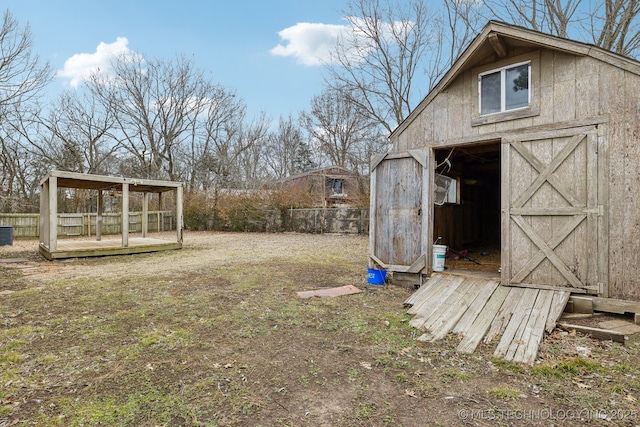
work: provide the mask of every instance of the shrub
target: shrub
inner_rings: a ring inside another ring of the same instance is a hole
[[[214,201],[206,193],[192,193],[184,195],[184,204],[183,211],[185,228],[193,230],[206,230],[213,229],[213,223],[215,220],[216,214]]]

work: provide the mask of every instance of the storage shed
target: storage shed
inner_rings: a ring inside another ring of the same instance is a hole
[[[178,249],[182,248],[183,236],[183,194],[182,183],[177,182],[105,176],[61,171],[50,171],[40,184],[40,239],[39,250],[48,259],[126,254]],[[94,227],[96,240],[58,240],[58,198],[60,189],[83,189],[97,192],[97,218]],[[148,218],[148,207],[151,194],[158,194],[160,198],[167,192],[173,192],[175,203],[176,239],[154,238],[149,235]],[[121,200],[120,239],[102,239],[103,196],[107,192],[117,193]],[[131,193],[142,193],[141,236],[133,238],[129,236],[130,226],[129,198]]]
[[[455,250],[472,247],[499,252],[499,263],[493,271],[502,287],[552,291],[556,295],[584,296],[595,307],[613,307],[620,312],[640,312],[640,148],[640,63],[594,46],[498,22],[489,22],[431,91],[391,135],[392,150],[372,158],[371,193],[370,264],[402,276],[414,276],[416,282],[432,276],[432,246],[437,240]],[[528,297],[521,293],[511,304]],[[563,307],[562,297],[552,305]]]
[[[301,193],[309,196],[309,201],[316,207],[330,208],[335,207],[347,207],[357,205],[365,198],[367,182],[362,180],[362,176],[356,172],[340,166],[334,165],[326,167],[310,170],[284,178],[278,182],[277,187],[282,190],[287,190],[292,193]]]

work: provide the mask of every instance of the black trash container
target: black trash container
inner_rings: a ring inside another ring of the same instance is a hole
[[[0,226],[0,246],[5,246],[9,245],[9,246],[13,245],[13,226]]]

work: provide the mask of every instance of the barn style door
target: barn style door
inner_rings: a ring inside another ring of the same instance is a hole
[[[598,223],[604,211],[598,200],[598,136],[596,128],[583,129],[541,134],[512,141],[504,141],[502,154],[503,258],[502,283],[511,285],[558,289],[562,288],[581,293],[598,293],[598,285],[601,280],[603,264],[599,251],[604,251],[605,239],[601,238]]]
[[[389,153],[377,156],[373,159],[371,168],[370,237],[370,257],[372,262],[389,271],[412,273],[419,273],[428,267],[428,253],[430,246],[427,241],[428,222],[430,199],[428,191],[430,178],[428,168],[430,156],[428,151],[421,150],[401,153]]]

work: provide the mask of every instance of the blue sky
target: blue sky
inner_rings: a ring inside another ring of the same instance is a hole
[[[44,60],[48,61],[59,74],[51,86],[52,92],[70,86],[92,67],[106,63],[107,56],[129,50],[151,57],[172,59],[179,55],[192,57],[197,67],[204,70],[214,82],[234,90],[246,101],[250,114],[264,111],[275,120],[281,115],[295,114],[309,107],[310,99],[322,91],[322,77],[318,57],[325,55],[330,43],[346,23],[341,12],[347,8],[347,0],[310,1],[306,0],[227,0],[223,1],[187,0],[168,2],[133,0],[0,0],[3,14],[7,9],[22,26],[29,24],[33,35],[33,50]]]

